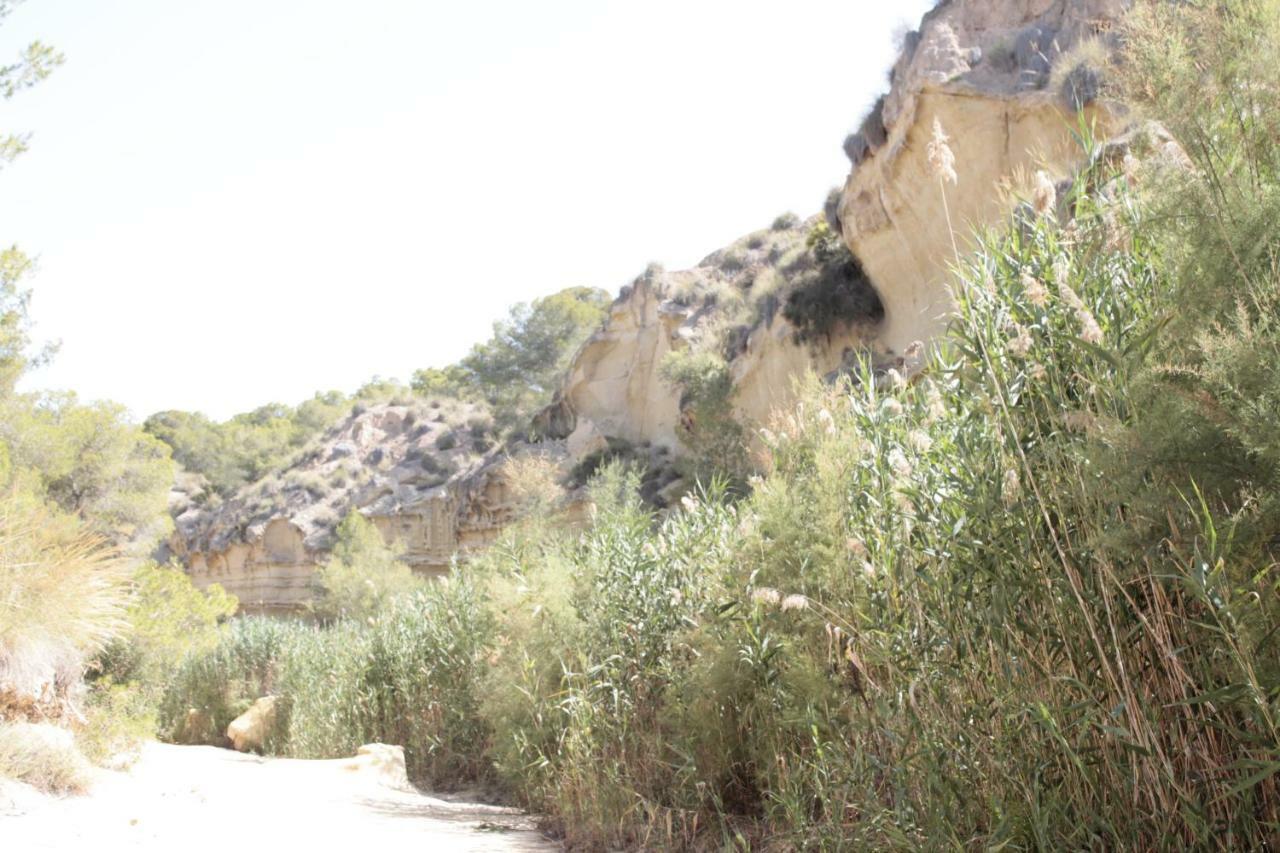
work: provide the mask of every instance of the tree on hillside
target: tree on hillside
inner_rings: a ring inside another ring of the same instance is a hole
[[[34,270],[32,260],[15,246],[0,252],[0,488],[19,493],[84,521],[98,534],[148,547],[167,523],[166,498],[173,477],[168,449],[131,424],[123,407],[105,402],[82,404],[72,393],[16,393],[20,378],[52,357],[54,347],[33,344],[29,311],[31,292],[24,284]],[[60,53],[38,41],[30,43],[14,63],[0,66],[0,96],[7,99],[43,80],[64,59]],[[0,135],[0,166],[7,165],[27,149],[27,134]],[[0,0],[0,21],[7,17],[16,3]]]
[[[224,497],[285,464],[291,454],[338,421],[351,407],[351,399],[337,390],[317,394],[295,407],[272,403],[235,416],[224,422],[217,422],[202,413],[171,410],[154,413],[144,423],[144,430],[170,447],[175,461],[186,471],[203,475],[212,491]]]
[[[395,599],[421,589],[424,584],[386,543],[376,526],[357,511],[352,510],[337,528],[337,539],[328,562],[317,571],[314,579],[318,594],[312,605],[313,612],[323,619],[362,618],[373,616]]]
[[[602,323],[610,300],[606,292],[597,288],[575,287],[526,303],[518,303],[510,309],[508,317],[495,323],[489,340],[474,346],[469,354],[457,364],[444,369],[429,368],[415,373],[412,387],[420,394],[452,394],[482,398],[493,407],[495,419],[504,427],[518,427],[549,399],[575,351],[592,331]]]
[[[64,511],[75,514],[105,534],[123,540],[149,539],[163,531],[167,496],[174,474],[168,448],[129,422],[123,406],[108,402],[82,403],[70,392],[12,396],[0,405],[0,443],[7,446],[12,481],[34,491]]]

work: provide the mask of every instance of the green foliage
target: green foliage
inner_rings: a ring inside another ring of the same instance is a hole
[[[691,452],[695,470],[688,472],[705,481],[718,472],[740,480],[746,478],[749,468],[745,446],[746,435],[733,410],[734,387],[727,363],[718,353],[676,349],[666,356],[660,366],[660,378],[681,391],[680,407],[682,415],[680,436]]]
[[[549,401],[571,358],[583,341],[604,319],[609,301],[608,295],[600,289],[577,287],[511,307],[508,318],[494,324],[492,338],[474,346],[469,354],[457,364],[444,369],[429,368],[415,373],[412,384],[415,391],[424,396],[444,394],[483,399],[492,406],[495,418],[503,428],[522,427],[538,409]]]
[[[352,618],[367,618],[384,609],[394,600],[419,590],[423,584],[404,563],[400,562],[394,549],[387,545],[382,535],[373,524],[353,509],[336,529],[336,540],[328,562],[316,572],[315,581],[318,591],[312,606],[313,611],[323,619]]]
[[[795,327],[797,340],[806,341],[829,338],[838,328],[864,322],[876,322],[883,316],[883,309],[878,296],[856,257],[849,251],[840,235],[833,232],[826,221],[814,225],[806,240],[816,264],[798,274],[783,310],[784,316]]]
[[[262,695],[277,695],[283,700],[276,730],[266,744],[272,753],[306,758],[330,758],[351,755],[359,745],[375,741],[404,745],[409,772],[415,781],[437,787],[481,776],[487,731],[479,716],[475,689],[484,668],[484,650],[492,635],[480,596],[466,577],[453,577],[399,598],[368,620],[339,622],[327,627],[257,618],[236,620],[214,649],[190,655],[171,681],[161,707],[161,731],[171,739],[187,742],[218,742],[230,721]]]
[[[204,590],[197,589],[184,571],[175,565],[161,565],[147,560],[136,569],[133,576],[130,602],[126,615],[128,627],[115,641],[99,663],[100,670],[119,681],[138,680],[162,683],[188,653],[204,651],[216,645],[219,635],[219,626],[236,612],[239,601],[216,583]]]
[[[65,511],[76,514],[104,534],[120,540],[134,540],[148,546],[167,529],[166,499],[174,474],[167,447],[128,422],[124,407],[108,402],[81,404],[72,393],[48,393],[40,395],[19,395],[0,400],[0,412],[5,416],[0,426],[0,443],[6,443],[13,467],[28,474],[38,493]]]
[[[173,742],[221,744],[228,725],[258,698],[275,693],[278,681],[279,663],[292,636],[311,629],[297,623],[258,618],[245,618],[232,621],[213,650],[197,651],[185,658],[165,685],[158,712],[160,737]]]
[[[82,722],[77,726],[77,738],[85,755],[97,764],[117,765],[132,758],[143,741],[156,735],[158,708],[164,688],[188,654],[208,653],[220,640],[219,626],[234,614],[238,602],[215,584],[203,591],[196,589],[182,569],[146,561],[133,572],[124,623],[91,665]]]
[[[139,683],[116,683],[109,676],[92,682],[85,698],[82,719],[75,727],[76,743],[84,757],[94,764],[114,769],[123,769],[135,761],[143,743],[155,737],[158,725],[156,704],[158,684],[146,685]]]
[[[205,476],[214,493],[226,498],[248,483],[255,482],[286,464],[290,456],[349,412],[352,400],[338,391],[317,394],[295,408],[272,403],[218,424],[202,414],[172,410],[152,414],[144,424],[144,430],[172,448],[174,458],[185,470]],[[361,389],[355,399],[371,400],[403,391],[401,386],[376,380]]]

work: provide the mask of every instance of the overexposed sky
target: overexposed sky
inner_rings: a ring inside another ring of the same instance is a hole
[[[883,88],[897,33],[915,24],[932,0],[679,0],[472,0],[448,3],[422,0],[27,0],[0,28],[0,62],[35,37],[56,45],[68,60],[48,81],[4,104],[0,131],[32,131],[32,151],[0,173],[0,244],[17,244],[40,259],[32,306],[39,338],[63,341],[57,360],[25,383],[122,401],[140,418],[167,407],[200,410],[219,418],[272,401],[295,403],[320,389],[352,390],[376,374],[407,379],[415,368],[454,362],[511,304],[577,284],[616,290],[653,261],[682,268],[789,209],[808,216],[848,171],[840,142]]]

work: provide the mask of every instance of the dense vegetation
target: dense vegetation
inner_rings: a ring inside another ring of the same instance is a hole
[[[495,323],[491,339],[474,346],[469,354],[456,364],[443,369],[429,368],[417,371],[412,380],[413,389],[424,396],[448,395],[485,401],[489,404],[499,425],[505,429],[526,428],[532,415],[549,402],[577,349],[605,320],[610,296],[600,288],[573,287],[528,303],[518,303],[510,309],[508,318]]]
[[[313,707],[324,693],[363,736],[401,737],[425,780],[490,780],[554,819],[571,843],[587,846],[961,847],[1120,848],[1263,845],[1280,827],[1277,619],[1274,387],[1280,366],[1277,114],[1257,101],[1280,89],[1280,63],[1257,61],[1280,34],[1276,3],[1230,2],[1214,8],[1151,6],[1130,22],[1130,102],[1170,121],[1194,163],[1188,169],[1153,130],[1135,133],[1126,147],[1097,145],[1080,129],[1085,169],[1062,200],[1038,194],[1006,230],[982,234],[977,254],[957,262],[959,316],[919,379],[864,369],[836,388],[811,383],[801,403],[761,434],[769,458],[749,497],[731,502],[715,487],[659,520],[634,499],[635,475],[612,466],[595,482],[596,522],[579,537],[531,522],[434,592],[403,598],[368,628],[347,622],[334,634],[276,626],[280,652],[265,652],[246,624],[223,640],[220,667],[191,658],[177,688],[182,708],[206,685],[250,677],[243,659],[325,672],[281,688],[296,706]],[[278,745],[289,754],[324,754],[329,722],[293,715]],[[400,682],[417,661],[433,663],[410,703]],[[717,381],[693,362],[677,371],[684,382]]]
[[[339,756],[372,739],[404,744],[414,778],[438,786],[484,783],[547,815],[572,845],[590,848],[651,847],[1130,849],[1267,846],[1280,831],[1280,618],[1277,591],[1280,359],[1280,128],[1277,0],[1226,0],[1208,5],[1141,3],[1128,22],[1122,96],[1172,129],[1186,157],[1143,125],[1122,144],[1097,144],[1083,122],[1077,131],[1084,167],[1061,199],[1046,180],[1005,227],[979,234],[975,253],[955,260],[956,319],[918,376],[875,371],[869,362],[833,386],[810,377],[800,402],[759,433],[762,468],[744,484],[715,478],[661,517],[639,500],[639,472],[607,464],[590,483],[594,519],[584,531],[560,524],[532,466],[523,475],[530,513],[491,549],[441,584],[416,584],[357,516],[344,524],[333,562],[322,572],[321,622],[243,619],[218,627],[232,605],[215,590],[197,594],[175,571],[151,566],[132,581],[136,605],[123,620],[119,563],[80,537],[97,505],[65,506],[40,473],[0,519],[0,597],[37,594],[16,568],[46,559],[40,578],[73,571],[97,584],[75,611],[83,632],[64,636],[74,661],[117,634],[98,664],[100,723],[154,713],[160,733],[175,740],[212,740],[255,698],[271,692],[283,701],[267,750],[292,756]],[[667,375],[717,418],[728,394],[719,360],[705,350],[669,362]],[[738,444],[701,447],[708,470],[741,465]],[[36,640],[58,623],[53,609],[17,628]],[[457,379],[420,374],[419,391]],[[38,519],[54,511],[70,538]],[[14,735],[0,730],[0,761]]]

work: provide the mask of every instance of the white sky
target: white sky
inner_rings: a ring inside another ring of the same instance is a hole
[[[376,374],[407,379],[415,368],[454,362],[511,304],[576,284],[618,289],[652,261],[682,268],[787,210],[810,215],[848,171],[840,143],[884,86],[895,34],[918,19],[931,0],[649,0],[640,3],[605,0],[361,0],[28,0],[0,27],[0,62],[35,37],[56,45],[68,60],[47,82],[5,104],[0,131],[33,131],[32,151],[0,174],[0,244],[16,243],[40,259],[33,303],[38,338],[64,342],[56,362],[26,383],[122,401],[140,418],[165,407],[200,410],[220,418],[271,401],[296,402],[323,388],[351,391]]]

